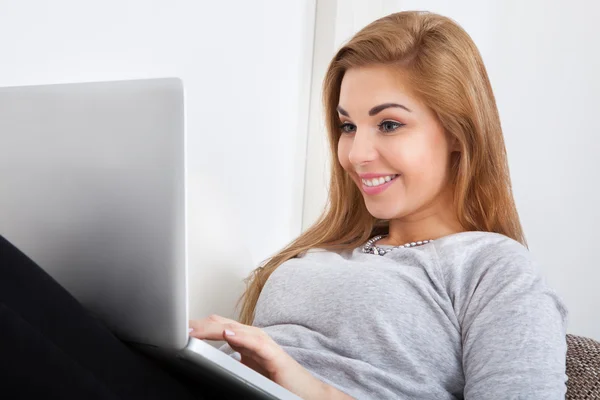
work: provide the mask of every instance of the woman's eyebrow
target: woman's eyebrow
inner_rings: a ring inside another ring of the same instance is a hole
[[[396,107],[401,108],[409,112],[411,112],[412,111],[405,106],[400,104],[392,103],[385,103],[380,105],[379,105],[372,108],[369,112],[369,116],[373,116],[377,114],[383,110],[387,108]]]
[[[337,109],[338,113],[347,117],[350,117],[347,111],[345,111],[342,107],[338,105],[336,109]]]
[[[369,110],[368,114],[370,115],[368,116],[373,116],[385,109],[388,108],[394,107],[401,108],[409,112],[413,112],[405,106],[400,104],[392,103],[385,103],[380,105],[376,106]],[[347,116],[345,117],[350,117],[348,112],[344,110],[341,106],[338,105],[336,109],[342,115]]]

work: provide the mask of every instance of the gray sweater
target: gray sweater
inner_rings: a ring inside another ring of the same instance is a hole
[[[545,283],[528,250],[519,243],[499,234],[483,232],[465,232],[444,237],[421,247],[397,249],[383,256],[362,253],[360,248],[336,253],[317,249],[282,264],[268,280],[258,301],[254,325],[262,328],[295,359],[319,379],[358,399],[565,399],[567,377],[565,373],[567,311],[561,299]],[[227,345],[222,350],[233,353]]]

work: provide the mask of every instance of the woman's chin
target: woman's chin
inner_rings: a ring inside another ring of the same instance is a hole
[[[366,204],[368,212],[374,217],[378,219],[387,220],[398,218],[399,215],[401,215],[401,210],[399,210],[397,206],[395,207],[384,207],[381,205],[372,205]]]

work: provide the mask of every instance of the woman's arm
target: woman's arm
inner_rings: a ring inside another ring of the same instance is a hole
[[[564,399],[566,390],[566,335],[567,311],[561,300],[545,283],[527,254],[523,252],[495,259],[478,278],[462,315],[463,369],[465,377],[464,399]],[[486,260],[479,260],[484,264],[490,261]]]

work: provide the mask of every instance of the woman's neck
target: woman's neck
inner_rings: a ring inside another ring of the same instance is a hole
[[[399,219],[392,219],[389,223],[389,231],[386,237],[377,242],[377,244],[398,246],[406,243],[413,242],[436,239],[452,234],[467,231],[460,223],[456,217],[447,213],[432,213],[428,215],[415,216]]]
[[[439,194],[434,200],[408,215],[395,219],[389,220],[389,231],[386,237],[377,242],[377,244],[399,246],[407,243],[428,240],[434,240],[451,234],[468,231],[459,221],[456,209],[453,204],[453,197],[454,189],[449,186]]]
[[[384,238],[377,242],[378,245],[386,245],[399,246],[407,243],[428,240],[434,240],[449,235],[467,231],[461,226],[452,227],[448,226],[442,227],[438,226],[433,229],[428,229],[425,227],[420,227],[413,229],[407,229],[405,226],[400,229],[394,229],[392,226],[392,221],[390,221],[390,227],[389,234]]]

